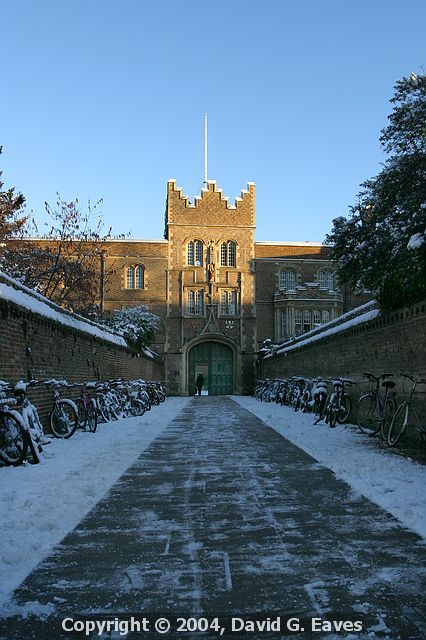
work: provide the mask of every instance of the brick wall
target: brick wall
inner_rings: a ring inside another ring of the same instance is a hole
[[[137,379],[160,380],[164,379],[164,368],[160,357],[155,361],[146,357],[139,356],[125,347],[101,339],[97,337],[64,325],[54,320],[37,314],[12,302],[0,299],[0,379],[14,383],[21,379],[65,379],[70,382],[80,382],[92,380],[102,381],[114,378]],[[45,427],[52,397],[51,390],[43,385],[30,390],[30,395],[39,409],[41,419]],[[80,391],[75,388],[65,392],[68,397],[76,397]]]
[[[378,375],[382,373],[394,373],[399,402],[406,395],[410,388],[398,374],[405,373],[426,379],[426,302],[412,307],[382,315],[370,321],[323,338],[322,339],[266,360],[262,364],[262,377],[277,377],[286,378],[296,375],[311,377],[319,376],[330,377],[345,376],[359,381],[365,371]],[[418,387],[415,402],[426,422],[426,385]],[[363,382],[356,385],[352,392],[354,399],[368,390],[368,384]]]

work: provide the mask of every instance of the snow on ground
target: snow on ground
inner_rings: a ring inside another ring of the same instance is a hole
[[[190,398],[167,398],[164,403],[139,417],[129,418],[108,424],[100,424],[95,434],[79,431],[69,440],[54,440],[45,447],[42,464],[0,468],[0,490],[2,498],[0,505],[0,607],[7,597],[67,533],[72,530],[103,496],[122,474],[168,424],[185,406]]]
[[[143,416],[99,426],[96,434],[78,432],[68,441],[53,440],[45,449],[43,462],[38,466],[29,465],[16,468],[0,468],[0,489],[2,497],[0,508],[0,607],[7,597],[66,534],[74,528],[140,454],[184,407],[191,398],[167,398],[166,402]],[[291,409],[270,403],[261,403],[252,398],[233,396],[234,400],[312,456],[359,492],[392,514],[404,525],[426,538],[426,467],[376,446],[375,439],[366,437],[351,426],[342,426],[332,429],[323,424],[313,426],[313,415],[296,413]]]
[[[333,471],[337,478],[345,481],[354,489],[393,515],[405,526],[411,529],[426,539],[426,467],[409,459],[378,447],[375,439],[360,433],[357,427],[350,425],[341,425],[331,430],[325,423],[313,424],[314,420],[312,415],[294,412],[291,408],[269,403],[262,403],[253,398],[234,396],[233,400],[258,417],[282,435],[305,451],[323,465]]]

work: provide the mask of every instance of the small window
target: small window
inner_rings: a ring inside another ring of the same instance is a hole
[[[144,289],[144,267],[141,265],[127,267],[125,273],[125,289]]]
[[[144,287],[144,270],[142,266],[138,265],[135,270],[135,288],[138,289],[143,289]]]
[[[195,292],[195,315],[199,315],[203,314],[203,306],[204,308],[203,302],[204,298],[203,293],[203,291],[199,290]]]
[[[237,307],[237,292],[234,290],[228,292],[228,315],[236,315]]]
[[[311,330],[311,312],[308,310],[304,310],[303,315],[303,332],[307,332]]]
[[[236,246],[235,242],[232,241],[228,243],[228,265],[226,266],[235,267],[236,265]]]
[[[202,266],[203,264],[203,243],[200,241],[196,241],[195,244],[195,266]]]
[[[134,276],[135,272],[134,267],[128,267],[126,271],[126,288],[129,289],[133,289],[134,287],[134,282],[135,278]]]
[[[293,269],[281,269],[279,272],[279,290],[295,290],[296,287],[297,277],[296,271]]]
[[[298,335],[302,333],[302,314],[301,310],[297,309],[296,308],[294,312],[295,322],[295,334]]]
[[[281,339],[285,339],[285,338],[287,334],[287,314],[286,310],[282,310],[281,313]]]
[[[319,310],[314,310],[312,313],[312,317],[313,327],[319,326],[321,323],[321,314]]]
[[[187,310],[188,314],[194,314],[195,310],[195,292],[193,291],[188,291],[187,304]]]
[[[227,243],[222,243],[220,249],[220,262],[221,266],[227,266]]]
[[[187,248],[187,263],[189,266],[193,266],[194,264],[194,244],[192,241],[188,243]]]

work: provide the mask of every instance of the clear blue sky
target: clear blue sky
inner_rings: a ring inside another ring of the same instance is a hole
[[[133,238],[162,238],[167,178],[174,178],[192,200],[203,182],[203,112],[209,112],[209,174],[232,200],[249,181],[257,183],[257,240],[322,241],[334,216],[347,214],[362,181],[378,173],[383,158],[378,139],[388,114],[395,81],[426,64],[426,2],[422,0],[211,0],[0,0],[1,53],[0,143],[4,147],[0,162],[6,187],[14,186],[24,194],[39,223],[44,219],[43,201],[55,202],[57,190],[65,201],[78,197],[81,202],[103,198],[102,215],[115,234],[131,232]]]

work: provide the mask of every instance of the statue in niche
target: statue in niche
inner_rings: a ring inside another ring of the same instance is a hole
[[[208,251],[208,267],[207,265],[208,278],[209,282],[211,282],[215,281],[215,252],[214,243],[212,239],[209,244]]]
[[[211,282],[215,281],[215,263],[213,262],[209,262],[207,269],[208,269],[209,282]]]

